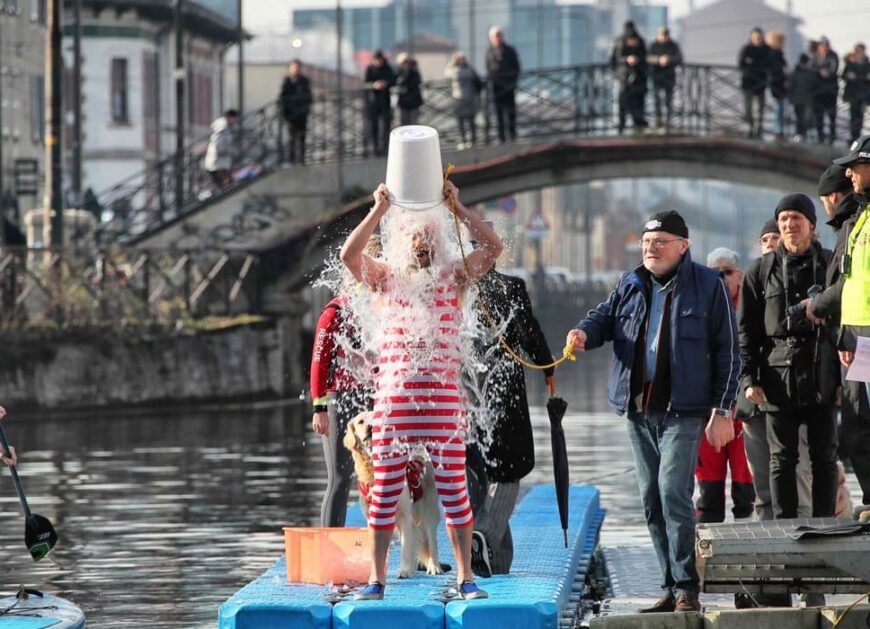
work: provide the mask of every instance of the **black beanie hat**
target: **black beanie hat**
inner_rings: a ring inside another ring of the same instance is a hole
[[[765,235],[770,233],[774,233],[779,234],[779,230],[778,225],[776,219],[770,219],[765,222],[760,231],[759,238],[761,238]]]
[[[850,192],[853,188],[851,179],[846,176],[846,168],[836,164],[831,164],[822,174],[819,180],[817,192],[818,196],[825,196],[837,192]]]
[[[688,229],[684,220],[678,212],[671,210],[658,213],[652,216],[644,225],[643,233],[654,231],[661,231],[669,233],[682,238],[688,238]]]
[[[799,193],[785,195],[778,203],[775,212],[775,218],[778,218],[779,213],[789,210],[796,211],[802,214],[815,226],[816,224],[816,215],[815,206],[812,200],[806,195]]]

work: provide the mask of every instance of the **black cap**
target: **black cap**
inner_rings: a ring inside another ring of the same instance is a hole
[[[765,222],[760,231],[759,238],[763,237],[765,235],[770,233],[774,233],[779,234],[779,230],[778,225],[776,219],[770,219]]]
[[[817,192],[818,196],[825,196],[837,192],[847,192],[852,190],[853,186],[850,178],[846,177],[846,169],[842,166],[834,164],[826,169],[820,177]]]
[[[671,210],[658,213],[654,215],[644,224],[643,233],[654,231],[661,231],[669,233],[682,238],[688,238],[688,229],[684,220],[678,212]]]
[[[854,163],[870,161],[870,135],[864,135],[850,145],[850,153],[846,156],[833,160],[834,164],[846,167]]]
[[[803,214],[815,227],[816,223],[816,215],[815,206],[812,200],[806,195],[799,193],[785,195],[778,203],[775,212],[775,219],[782,211],[795,211]]]

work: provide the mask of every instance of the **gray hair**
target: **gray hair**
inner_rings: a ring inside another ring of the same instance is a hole
[[[496,34],[499,33],[503,34],[503,30],[501,26],[496,25],[492,25],[494,26],[491,26],[488,33],[490,38]]]
[[[707,266],[711,267],[722,261],[729,263],[736,268],[739,268],[739,253],[725,247],[717,247],[708,254],[707,259]]]

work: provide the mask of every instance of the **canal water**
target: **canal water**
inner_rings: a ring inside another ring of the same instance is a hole
[[[90,627],[184,628],[215,627],[219,604],[268,567],[284,551],[281,527],[317,525],[325,478],[320,440],[311,431],[308,407],[297,402],[281,406],[253,406],[130,415],[120,412],[80,418],[16,417],[14,408],[4,422],[9,438],[20,452],[20,472],[33,511],[50,518],[61,538],[53,556],[58,565],[45,561],[33,564],[24,546],[23,519],[9,473],[0,472],[0,593],[12,594],[21,583],[68,598],[84,608]],[[623,422],[608,410],[604,401],[609,353],[600,349],[558,370],[557,385],[569,404],[565,425],[572,482],[597,484],[608,512],[603,533],[607,545],[648,543]],[[543,377],[533,373],[528,377],[535,429],[537,464],[526,485],[553,481]],[[560,526],[554,503],[553,527]]]

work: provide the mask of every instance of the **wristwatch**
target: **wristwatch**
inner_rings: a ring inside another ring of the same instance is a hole
[[[713,416],[718,416],[726,418],[731,418],[733,413],[728,409],[719,408],[715,408],[711,411]]]

